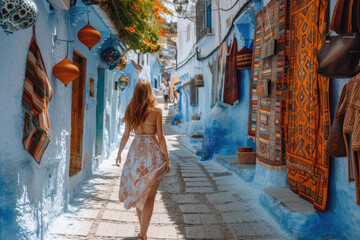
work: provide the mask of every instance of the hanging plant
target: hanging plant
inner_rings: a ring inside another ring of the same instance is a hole
[[[109,17],[113,20],[116,25],[124,43],[128,46],[129,49],[138,50],[143,53],[152,52],[156,52],[161,48],[157,41],[165,35],[166,29],[164,17],[169,14],[173,14],[163,5],[164,0],[140,0],[136,1],[130,0],[103,0],[100,5],[107,13]]]

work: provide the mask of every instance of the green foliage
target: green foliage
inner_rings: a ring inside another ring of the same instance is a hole
[[[101,7],[105,10],[116,25],[124,43],[128,46],[129,49],[138,50],[143,53],[152,52],[156,52],[161,48],[157,43],[159,39],[162,35],[158,33],[163,33],[165,28],[164,15],[171,14],[163,4],[164,0],[105,0],[101,3]]]

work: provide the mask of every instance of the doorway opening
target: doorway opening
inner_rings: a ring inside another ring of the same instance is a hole
[[[73,62],[79,69],[79,77],[72,82],[72,96],[71,119],[71,128],[70,151],[70,159],[69,176],[72,176],[81,171],[82,165],[82,149],[83,129],[84,119],[85,93],[86,81],[85,83],[86,75],[86,69],[87,59],[74,49],[73,54]]]
[[[105,100],[105,69],[103,68],[99,68],[97,69],[98,73],[97,90],[96,114],[96,143],[95,156],[97,157],[101,155],[102,155],[103,147],[104,118]]]

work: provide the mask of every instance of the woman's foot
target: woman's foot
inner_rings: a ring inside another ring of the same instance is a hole
[[[140,234],[138,234],[137,239],[138,240],[147,240],[147,239],[146,235],[145,237],[140,236]]]

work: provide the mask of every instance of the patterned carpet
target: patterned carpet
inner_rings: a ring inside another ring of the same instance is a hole
[[[255,15],[255,51],[253,57],[253,69],[252,71],[250,99],[249,130],[249,135],[256,138],[257,148],[257,162],[266,167],[272,169],[280,169],[285,168],[285,162],[283,126],[283,108],[286,102],[286,95],[285,68],[286,16],[286,0],[273,0]],[[273,53],[264,56],[269,50]],[[275,42],[275,46],[271,45]]]
[[[324,211],[326,205],[328,185],[329,169],[328,157],[325,151],[325,146],[329,135],[330,123],[329,96],[329,80],[320,76],[316,72],[317,65],[316,56],[317,52],[321,45],[323,33],[327,30],[325,22],[328,3],[324,0],[290,0],[291,7],[290,20],[290,51],[289,88],[287,115],[286,121],[288,126],[286,151],[287,157],[287,166],[288,182],[291,189],[303,198],[313,203],[315,208],[320,211]]]

